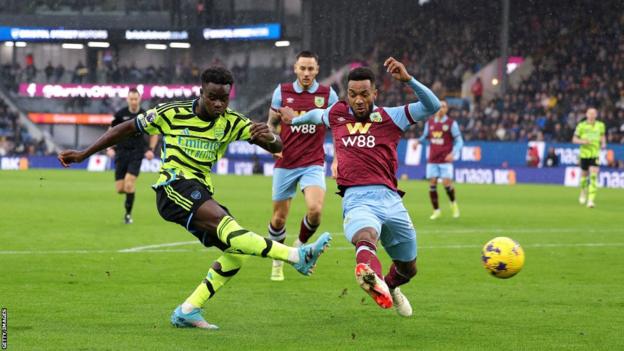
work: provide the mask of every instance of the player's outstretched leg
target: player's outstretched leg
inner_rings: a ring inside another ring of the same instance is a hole
[[[236,275],[249,256],[226,252],[212,264],[212,265],[205,278],[183,304],[177,307],[172,314],[171,319],[172,326],[181,327],[193,327],[205,329],[219,329],[216,325],[208,323],[201,315],[201,309],[208,300],[223,286],[232,278]]]
[[[392,307],[392,298],[388,287],[383,278],[381,264],[376,253],[376,243],[377,236],[373,228],[363,228],[356,233],[352,240],[356,247],[356,261],[355,274],[356,280],[362,289],[371,296],[378,305],[383,308],[388,308]]]
[[[408,317],[414,314],[410,303],[406,296],[401,292],[399,286],[407,283],[416,273],[416,260],[409,262],[394,261],[390,268],[389,272],[384,279],[388,286],[396,310],[398,314],[405,317]]]
[[[232,216],[224,216],[219,223],[217,227],[217,235],[220,241],[230,246],[232,250],[244,254],[264,257],[268,257],[282,261],[289,262],[296,270],[305,275],[311,275],[318,259],[329,245],[331,238],[330,233],[323,233],[318,240],[313,243],[296,248],[290,247],[280,243],[264,238],[257,234],[247,230],[240,226]]]
[[[193,228],[217,239],[228,247],[229,251],[241,254],[272,258],[290,263],[296,270],[305,275],[311,274],[318,259],[329,245],[331,238],[330,233],[325,233],[314,243],[297,248],[290,247],[263,237],[240,226],[234,218],[230,216],[226,210],[214,200],[210,199],[204,202],[195,212],[191,223]]]

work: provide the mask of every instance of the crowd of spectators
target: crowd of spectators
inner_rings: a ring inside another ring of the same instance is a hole
[[[171,66],[157,66],[137,67],[134,63],[129,65],[106,63],[95,69],[90,69],[81,62],[71,69],[67,69],[61,62],[55,65],[50,61],[43,67],[38,67],[34,64],[27,64],[23,66],[18,63],[12,64],[5,64],[0,67],[0,74],[5,88],[13,91],[17,90],[18,84],[24,82],[67,83],[146,83],[169,84],[194,84],[198,82],[201,74],[201,68],[196,64],[187,65],[179,62]],[[230,67],[238,82],[246,82],[249,69],[248,63],[240,64],[236,63]],[[225,65],[220,61],[216,59],[213,63]]]
[[[47,153],[47,148],[43,140],[34,140],[30,135],[19,119],[18,113],[10,108],[2,98],[0,98],[0,156],[23,155],[43,155]]]
[[[483,98],[483,84],[476,83],[471,90],[471,96],[463,103],[452,103],[449,115],[458,121],[465,140],[570,142],[576,124],[583,119],[587,108],[594,105],[599,111],[599,118],[607,125],[607,143],[624,145],[624,5],[613,1],[598,2],[582,0],[565,7],[558,1],[526,2],[522,6],[512,3],[509,51],[510,56],[533,57],[534,70],[525,80],[511,87],[506,93],[487,100]],[[379,105],[396,106],[416,99],[410,90],[394,82],[381,65],[385,58],[392,55],[404,62],[411,73],[441,96],[459,96],[463,82],[499,55],[500,2],[476,0],[473,8],[462,0],[460,6],[455,2],[431,1],[414,14],[413,20],[397,24],[386,31],[394,34],[379,39],[365,61],[378,73]],[[160,67],[115,64],[110,56],[105,55],[98,69],[93,71],[81,63],[69,70],[60,63],[51,63],[39,68],[28,60],[22,65],[5,65],[0,68],[0,77],[7,88],[15,89],[18,82],[37,80],[49,82],[150,83],[198,83],[202,66],[180,62]],[[238,83],[244,84],[256,80],[250,72],[249,60],[229,65]],[[81,111],[87,107],[88,101],[75,99],[67,101],[67,109]],[[290,65],[285,61],[281,64],[284,78],[292,75]],[[407,137],[415,137],[421,132],[416,128],[407,132]],[[105,100],[103,104],[113,110],[119,106]],[[216,59],[205,64],[227,65]],[[581,12],[592,15],[580,16]]]
[[[608,143],[624,144],[624,19],[623,12],[614,10],[613,2],[580,1],[568,7],[552,2],[534,4],[530,11],[519,11],[511,15],[510,52],[512,56],[534,57],[535,71],[517,86],[510,88],[506,94],[487,101],[481,99],[483,87],[473,86],[470,104],[459,104],[448,113],[458,121],[466,140],[507,141],[539,141],[570,142],[576,124],[583,119],[586,108],[593,106],[599,109],[599,119],[606,123]],[[470,77],[484,64],[498,56],[496,22],[488,26],[488,21],[478,16],[471,18],[450,15],[441,2],[425,8],[415,22],[401,24],[394,39],[380,41],[376,46],[375,53],[370,59],[370,65],[380,73],[380,105],[398,105],[414,99],[409,89],[394,83],[379,64],[397,47],[404,47],[399,55],[413,74],[432,88],[439,96],[458,95],[462,81]],[[498,11],[496,2],[491,2],[491,11]],[[417,129],[407,133],[410,137],[420,133]],[[429,26],[422,25],[427,18],[432,18]],[[591,13],[591,16],[579,16],[579,13]],[[495,38],[488,41],[482,38]],[[621,10],[622,5],[615,4]]]

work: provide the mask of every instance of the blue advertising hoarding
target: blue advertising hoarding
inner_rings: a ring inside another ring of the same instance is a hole
[[[108,39],[109,35],[108,30],[94,29],[77,29],[55,28],[48,28],[38,27],[34,28],[30,27],[14,27],[0,26],[0,41],[42,41],[65,40],[103,40]]]
[[[579,181],[579,170],[577,166],[578,146],[571,144],[479,142],[469,142],[462,151],[461,159],[454,163],[454,179],[459,183],[514,185],[520,183],[535,183],[577,186]],[[225,155],[213,168],[213,172],[220,174],[236,174],[240,175],[257,174],[272,175],[274,162],[272,155],[258,147],[247,142],[236,142],[230,144]],[[414,147],[414,140],[401,140],[398,149],[399,168],[396,176],[405,179],[425,179],[426,148],[421,145]],[[54,156],[32,156],[30,157],[0,157],[0,170],[22,170],[36,168],[62,168]],[[526,154],[529,147],[535,147],[539,150],[542,159],[549,147],[553,147],[556,154],[560,156],[560,167],[526,167]],[[624,188],[624,170],[602,167],[599,177],[599,182],[602,187]],[[99,171],[111,169],[112,164],[106,156],[99,155],[71,168]],[[601,163],[605,164],[608,159],[624,160],[624,145],[612,145],[602,152]],[[143,161],[142,172],[157,172],[160,164],[158,160]],[[325,142],[326,160],[326,174],[330,173],[329,168],[333,155],[333,147],[330,140]]]

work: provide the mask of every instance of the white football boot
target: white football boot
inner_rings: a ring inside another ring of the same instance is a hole
[[[409,301],[406,297],[400,290],[398,287],[394,289],[390,289],[390,293],[392,297],[393,303],[398,314],[404,317],[409,317],[413,315],[413,310]]]
[[[581,189],[581,190],[579,198],[579,204],[584,205],[586,204],[587,200],[587,189]]]

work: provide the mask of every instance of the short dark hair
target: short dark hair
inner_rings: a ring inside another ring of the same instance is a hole
[[[234,81],[232,74],[230,71],[222,67],[213,66],[208,68],[204,70],[201,76],[201,80],[202,84],[206,84],[211,83],[223,85],[232,85]]]
[[[311,51],[307,50],[303,50],[296,55],[296,60],[297,60],[302,57],[310,58],[314,58],[318,64],[319,61],[319,58],[317,54]]]
[[[133,93],[135,93],[140,95],[140,92],[136,89],[138,88],[131,88],[128,90],[128,94]]]
[[[375,76],[373,72],[370,68],[366,67],[357,67],[349,72],[347,80],[350,81],[357,81],[370,80],[371,84],[374,85],[375,83]]]

